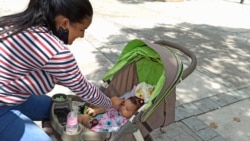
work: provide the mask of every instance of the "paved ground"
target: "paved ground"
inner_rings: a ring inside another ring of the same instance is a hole
[[[239,4],[239,0],[184,0],[184,2],[146,2],[142,0],[105,0],[103,1],[91,1],[93,5],[95,12],[93,23],[87,31],[85,39],[79,39],[75,41],[71,48],[76,57],[83,72],[90,81],[97,85],[101,85],[101,78],[106,71],[114,64],[121,51],[127,42],[134,38],[147,39],[153,41],[161,39],[169,40],[185,46],[192,51],[197,56],[198,62],[197,69],[186,79],[177,86],[176,117],[176,122],[164,128],[167,133],[160,133],[158,129],[154,130],[151,134],[155,141],[244,141],[248,141],[250,137],[250,64],[250,22],[249,18],[250,8],[250,1],[246,0],[244,4]],[[28,0],[0,0],[1,4],[0,9],[0,16],[20,10],[25,6]],[[50,93],[63,92],[70,93],[69,89],[58,86]],[[183,57],[184,64],[188,65],[189,61]]]

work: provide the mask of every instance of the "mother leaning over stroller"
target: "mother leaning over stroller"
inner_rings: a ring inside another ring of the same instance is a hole
[[[122,100],[117,97],[108,98],[97,88],[86,80],[80,70],[73,55],[66,44],[72,44],[75,39],[79,37],[83,37],[85,31],[91,23],[93,14],[93,10],[89,0],[30,0],[27,9],[22,12],[6,16],[0,17],[0,65],[0,141],[51,141],[52,139],[31,120],[45,120],[49,117],[52,101],[50,97],[45,95],[53,89],[57,82],[72,90],[77,95],[85,101],[99,107],[107,108],[116,107],[121,104]]]

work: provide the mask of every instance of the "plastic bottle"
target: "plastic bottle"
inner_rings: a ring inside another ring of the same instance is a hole
[[[70,112],[69,112],[67,116],[66,129],[66,133],[71,134],[76,134],[78,129],[78,125],[77,112],[73,111],[72,111]]]

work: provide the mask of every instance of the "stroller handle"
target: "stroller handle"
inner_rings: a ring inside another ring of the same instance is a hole
[[[158,44],[164,46],[168,46],[168,47],[176,49],[180,51],[190,58],[191,59],[191,63],[190,64],[184,71],[182,76],[182,80],[183,80],[193,72],[197,65],[197,59],[195,55],[192,53],[194,52],[192,52],[183,46],[179,45],[180,44],[175,43],[165,40],[159,40],[154,42],[156,44]]]

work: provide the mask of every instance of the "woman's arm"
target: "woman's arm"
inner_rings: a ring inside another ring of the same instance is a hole
[[[108,108],[115,106],[116,106],[116,103],[112,105],[112,102],[110,98],[109,98],[95,86],[88,81],[83,75],[81,72],[73,55],[69,50],[65,49],[66,50],[62,50],[52,57],[48,61],[43,67],[43,70],[49,73],[55,77],[63,86],[67,87],[73,92],[84,100],[92,105],[99,107]]]

